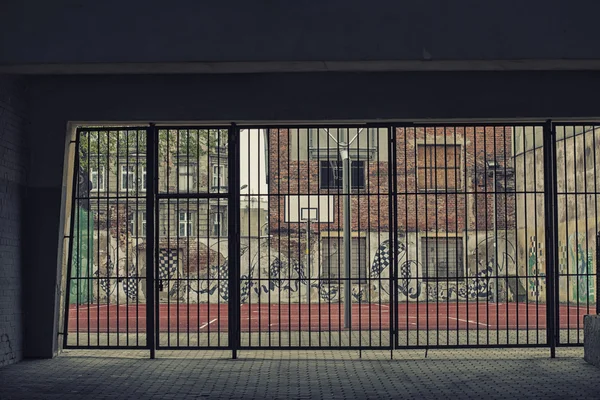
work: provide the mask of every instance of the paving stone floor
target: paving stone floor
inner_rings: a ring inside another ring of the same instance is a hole
[[[556,359],[549,359],[549,349],[485,349],[429,350],[426,359],[424,350],[396,350],[392,361],[389,351],[363,351],[361,360],[357,351],[241,351],[237,360],[231,360],[229,351],[159,351],[155,360],[148,359],[148,351],[99,350],[68,350],[53,360],[28,360],[0,369],[0,399],[121,399],[154,398],[158,399],[219,398],[249,399],[362,398],[382,399],[387,398],[493,398],[600,399],[600,369],[583,362],[583,348],[559,348]]]

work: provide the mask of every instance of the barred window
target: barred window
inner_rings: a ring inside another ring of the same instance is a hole
[[[463,248],[463,239],[458,237],[453,238],[437,237],[424,237],[422,241],[421,257],[422,261],[424,277],[432,279],[460,278],[464,277]]]
[[[418,155],[417,172],[418,188],[424,190],[459,190],[461,185],[460,175],[461,155],[461,145],[437,145],[428,144],[424,145],[418,145]]]
[[[341,189],[343,186],[343,166],[341,161],[320,161],[320,189]],[[351,181],[351,189],[365,189],[365,161],[351,161],[350,169]]]

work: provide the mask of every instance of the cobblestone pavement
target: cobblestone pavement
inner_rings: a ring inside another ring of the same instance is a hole
[[[363,351],[361,360],[358,351],[241,351],[237,360],[231,360],[229,351],[158,351],[157,359],[149,360],[147,351],[66,351],[53,360],[29,360],[0,369],[0,399],[34,398],[39,399],[124,399],[147,398],[175,399],[192,398],[248,398],[271,399],[340,398],[499,398],[513,399],[528,398],[600,398],[600,369],[583,362],[583,348],[559,348],[556,359],[549,359],[549,349],[429,350],[426,359],[424,350],[396,350],[392,361],[389,351]]]

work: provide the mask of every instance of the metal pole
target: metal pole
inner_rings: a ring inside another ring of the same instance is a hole
[[[351,326],[351,284],[350,280],[351,274],[351,243],[350,194],[350,161],[348,149],[346,148],[340,151],[343,167],[343,189],[344,199],[343,203],[344,217],[343,235],[344,247],[344,256],[345,276],[346,280],[344,284],[344,300],[345,304],[344,311],[344,327],[349,329]]]

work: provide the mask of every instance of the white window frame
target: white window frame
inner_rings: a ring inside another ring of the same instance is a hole
[[[136,236],[139,237],[145,237],[146,235],[146,213],[145,211],[141,211],[137,214],[136,223]]]
[[[226,187],[225,174],[226,176],[226,166],[224,165],[217,164],[213,164],[212,173],[212,187],[215,188],[221,188]]]
[[[92,184],[91,192],[104,192],[106,189],[106,184],[105,167],[101,165],[97,167],[90,167],[90,180]],[[96,186],[94,189],[94,176],[96,176]],[[102,186],[99,185],[100,179],[101,177]]]
[[[135,165],[121,165],[120,176],[120,188],[119,186],[120,191],[131,191],[135,189]],[[124,179],[125,175],[130,176],[130,179]]]
[[[192,213],[188,211],[180,211],[178,218],[178,237],[189,237],[193,235],[193,227],[192,223],[193,223]]]
[[[213,232],[215,237],[222,237],[223,233],[223,226],[224,218],[223,211],[220,210],[213,213],[213,219],[212,223],[213,227]]]
[[[196,164],[184,164],[178,165],[177,170],[177,184],[179,192],[189,192],[194,190],[195,184],[194,180],[196,172]]]
[[[131,218],[128,221],[128,228],[127,230],[129,235],[133,237],[137,237],[138,236],[137,227],[137,215],[133,214]]]
[[[141,177],[142,175],[141,182],[141,189],[139,189],[143,192],[146,192],[147,188],[147,167],[148,166],[145,165],[141,166]]]

